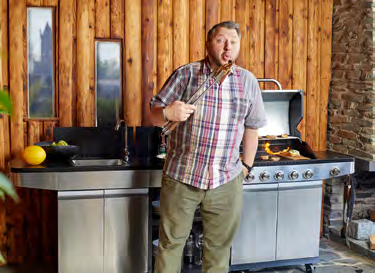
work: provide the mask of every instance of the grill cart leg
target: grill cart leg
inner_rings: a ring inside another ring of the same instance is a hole
[[[311,264],[305,264],[306,272],[307,273],[312,273],[315,269],[315,267]]]

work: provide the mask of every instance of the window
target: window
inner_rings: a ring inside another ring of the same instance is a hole
[[[109,126],[115,126],[117,116],[120,115],[121,103],[121,92],[122,88],[121,73],[121,41],[101,41],[97,40],[95,44],[96,57],[95,64],[96,69],[95,73],[96,97],[96,122],[98,127]]]
[[[27,8],[27,44],[28,66],[28,117],[33,118],[45,118],[54,117],[55,110],[54,107],[55,88],[54,57],[54,41],[53,8]]]

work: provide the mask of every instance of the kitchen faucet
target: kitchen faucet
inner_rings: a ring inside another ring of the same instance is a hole
[[[129,160],[128,141],[128,128],[125,121],[126,120],[118,119],[116,123],[115,129],[117,132],[120,128],[121,127],[123,128],[123,132],[121,134],[121,139],[123,151],[123,159],[124,163],[129,164]],[[120,125],[123,124],[123,126]]]

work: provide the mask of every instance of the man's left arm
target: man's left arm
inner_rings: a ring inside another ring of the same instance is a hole
[[[245,128],[245,131],[243,137],[243,162],[249,166],[253,166],[258,145],[258,131],[257,129]],[[243,167],[245,177],[248,173],[247,167]]]
[[[258,145],[258,128],[265,126],[267,122],[262,95],[259,85],[255,77],[249,72],[244,79],[248,79],[243,83],[244,90],[248,90],[249,107],[247,115],[245,117],[244,123],[245,131],[243,137],[243,160],[244,164],[251,167],[253,166]],[[249,169],[243,168],[245,176],[247,175]]]

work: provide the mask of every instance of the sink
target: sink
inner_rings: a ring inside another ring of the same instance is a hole
[[[71,161],[74,166],[121,166],[128,165],[121,159],[72,159]]]

